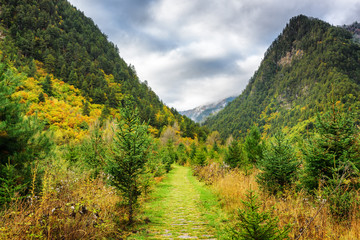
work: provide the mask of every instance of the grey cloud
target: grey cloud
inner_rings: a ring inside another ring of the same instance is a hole
[[[266,49],[284,28],[291,17],[301,14],[325,20],[335,25],[348,24],[359,20],[360,4],[359,0],[322,0],[318,1],[308,0],[299,1],[288,0],[162,0],[71,0],[69,1],[86,13],[120,49],[120,53],[125,60],[135,66],[141,80],[147,80],[150,86],[160,97],[167,104],[182,110],[188,108],[217,99],[240,93],[259,64]]]
[[[232,74],[237,73],[237,67],[235,63],[235,59],[232,57],[228,58],[217,58],[201,59],[193,58],[195,59],[190,59],[185,63],[182,64],[181,68],[183,69],[179,77],[187,79],[194,79],[206,77],[211,76],[215,76],[219,74],[225,74],[223,73]]]
[[[124,0],[119,1],[117,0],[102,0],[105,9],[111,14],[114,19],[118,24],[122,24],[124,22],[132,26],[140,26],[147,23],[151,20],[151,16],[148,11],[149,7],[156,0],[130,0],[132,1]]]

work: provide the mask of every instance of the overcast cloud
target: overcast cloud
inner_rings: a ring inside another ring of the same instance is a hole
[[[168,106],[184,110],[231,96],[240,94],[259,65],[266,49],[281,32],[291,17],[301,14],[321,19],[335,25],[349,24],[360,20],[360,0],[304,0],[300,1],[284,0],[69,0],[72,4],[92,18],[102,31],[119,47],[121,56],[128,63],[134,65],[141,81],[147,81],[150,86]]]

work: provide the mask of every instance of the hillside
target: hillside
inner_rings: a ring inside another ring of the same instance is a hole
[[[60,239],[125,239],[131,231],[124,228],[132,223],[133,207],[142,206],[150,190],[171,168],[171,164],[180,159],[186,163],[189,146],[206,140],[207,130],[191,120],[166,106],[152,90],[138,79],[135,68],[120,57],[118,48],[110,42],[93,21],[65,0],[24,0],[12,1],[0,0],[0,230],[0,239],[32,239],[37,238]],[[182,156],[177,155],[177,147],[182,143]]]
[[[195,108],[190,110],[182,111],[180,113],[188,117],[194,121],[200,123],[206,120],[209,116],[217,114],[220,110],[221,110],[228,104],[236,98],[234,97],[230,97],[217,102],[201,106]]]
[[[353,39],[353,34],[344,28],[332,26],[323,21],[301,15],[291,19],[283,31],[267,50],[259,68],[253,75],[243,93],[239,96],[217,115],[208,119],[204,124],[212,130],[218,130],[223,138],[230,135],[239,136],[244,136],[253,124],[258,124],[263,134],[270,134],[280,130],[292,131],[302,133],[312,128],[315,114],[323,110],[328,101],[328,97],[332,95],[348,107],[358,105],[359,101],[360,67],[360,45]]]
[[[176,110],[166,107],[159,98],[145,83],[141,83],[136,73],[135,67],[125,62],[119,55],[119,48],[108,40],[106,35],[102,33],[95,23],[65,0],[53,1],[48,0],[12,1],[1,0],[0,15],[1,50],[7,61],[13,62],[18,71],[24,73],[29,77],[34,77],[35,81],[41,76],[34,72],[36,67],[41,67],[46,74],[52,75],[53,79],[57,79],[75,87],[84,98],[83,100],[92,104],[98,104],[111,109],[117,109],[129,98],[135,101],[142,120],[147,122],[156,129],[160,130],[165,126],[178,122],[184,136],[189,137],[200,136],[204,134],[200,127],[189,119],[180,115]],[[162,132],[158,131],[158,135]]]

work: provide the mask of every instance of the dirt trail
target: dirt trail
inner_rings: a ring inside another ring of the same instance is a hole
[[[205,214],[213,214],[204,207],[203,201],[207,201],[207,199],[201,199],[201,190],[203,187],[191,174],[191,170],[188,168],[179,166],[175,166],[168,176],[167,179],[160,183],[153,195],[155,198],[146,205],[145,214],[150,220],[150,222],[147,226],[145,236],[135,239],[216,239],[215,230],[209,225]]]

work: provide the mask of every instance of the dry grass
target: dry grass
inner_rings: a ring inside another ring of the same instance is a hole
[[[114,237],[118,238],[122,234],[119,228],[121,222],[124,221],[124,209],[116,207],[119,199],[113,188],[106,186],[102,178],[92,179],[86,176],[78,177],[67,175],[58,175],[53,172],[47,171],[43,178],[43,186],[41,192],[37,197],[35,194],[25,200],[13,202],[6,210],[0,213],[0,239],[101,239],[107,237]]]
[[[289,236],[293,239],[296,239],[319,209],[322,199],[313,199],[304,192],[290,190],[282,197],[269,196],[260,190],[256,181],[257,170],[246,176],[243,172],[238,170],[224,171],[217,162],[210,165],[196,170],[198,177],[212,186],[214,190],[218,195],[223,206],[228,212],[235,212],[236,209],[242,207],[241,201],[250,190],[256,191],[259,196],[259,200],[263,201],[263,210],[274,208],[274,214],[279,218],[281,227],[291,222],[293,225],[292,230]],[[326,203],[309,227],[305,231],[300,239],[306,240],[317,239],[315,240],[332,239],[338,239],[351,240],[360,239],[360,217],[359,206],[354,204],[350,220],[344,221],[338,221],[331,216],[328,205]],[[360,200],[359,192],[356,197]]]

